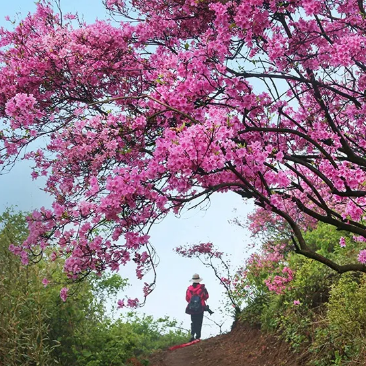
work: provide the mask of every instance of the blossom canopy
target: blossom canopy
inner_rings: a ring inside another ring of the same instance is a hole
[[[77,23],[77,17],[59,14],[45,1],[38,2],[36,13],[29,15],[11,31],[0,30],[0,160],[3,171],[9,170],[21,157],[34,161],[32,177],[47,176],[46,190],[55,199],[50,209],[41,208],[29,218],[30,235],[21,247],[12,249],[24,258],[42,255],[49,246],[53,248],[52,257],[66,257],[65,271],[72,280],[91,271],[117,270],[132,259],[136,264],[136,274],[140,279],[154,264],[154,251],[149,242],[149,227],[170,212],[178,213],[187,204],[198,204],[215,193],[236,192],[239,199],[253,199],[258,207],[258,215],[274,215],[291,227],[295,251],[323,263],[340,272],[366,270],[363,252],[358,263],[339,264],[311,250],[302,236],[302,230],[321,221],[351,233],[361,241],[366,241],[365,211],[366,197],[366,62],[365,11],[362,0],[292,0],[279,2],[271,0],[166,0],[134,0],[131,4],[116,0],[107,0],[105,6],[121,23],[97,21],[93,24]],[[48,140],[43,148],[33,149],[33,142],[40,138]],[[145,284],[145,296],[151,289],[151,285]]]

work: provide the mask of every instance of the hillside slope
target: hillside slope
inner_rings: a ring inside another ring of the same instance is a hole
[[[149,366],[188,366],[190,365],[203,366],[301,366],[305,364],[305,360],[302,360],[291,352],[288,345],[272,336],[264,334],[258,329],[243,325],[238,325],[232,332],[204,340],[191,346],[172,351],[161,351],[154,354],[150,359]]]

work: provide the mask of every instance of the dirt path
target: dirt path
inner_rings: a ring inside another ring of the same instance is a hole
[[[267,335],[263,335],[260,330],[247,328],[242,326],[230,333],[205,340],[190,346],[172,351],[165,351],[155,354],[151,359],[149,365],[154,366],[237,366],[301,366],[301,364],[295,357],[286,344],[278,341],[273,337]]]

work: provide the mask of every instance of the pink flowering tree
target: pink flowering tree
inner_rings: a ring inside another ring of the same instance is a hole
[[[32,177],[47,176],[46,190],[54,199],[52,208],[39,208],[29,219],[30,236],[16,252],[25,261],[41,257],[47,247],[54,247],[54,257],[66,256],[65,271],[72,280],[93,271],[116,270],[132,260],[136,263],[136,274],[141,279],[149,268],[154,268],[154,254],[149,242],[149,230],[152,224],[162,219],[170,212],[177,213],[188,204],[197,205],[215,193],[235,192],[239,199],[253,199],[257,206],[287,223],[290,228],[295,252],[325,264],[337,272],[358,271],[366,272],[366,256],[364,250],[355,262],[339,263],[310,249],[302,233],[304,222],[324,222],[366,240],[365,212],[366,194],[366,137],[365,133],[366,97],[365,9],[361,0],[292,0],[279,2],[271,0],[225,1],[135,0],[131,3],[120,0],[105,0],[105,5],[119,22],[117,26],[101,20],[89,25],[78,22],[77,17],[59,12],[44,0],[39,2],[35,13],[29,15],[11,31],[0,30],[0,163],[4,172],[21,159],[30,159],[34,165]],[[145,283],[145,296],[151,291],[151,284]]]

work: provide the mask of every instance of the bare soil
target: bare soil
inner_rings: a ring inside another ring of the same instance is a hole
[[[264,334],[258,329],[242,324],[229,333],[204,340],[190,346],[171,351],[167,350],[157,352],[151,356],[149,366],[188,366],[192,365],[199,366],[297,366],[302,366],[306,364],[304,359],[301,359],[291,351],[286,343],[281,341],[270,335]]]

